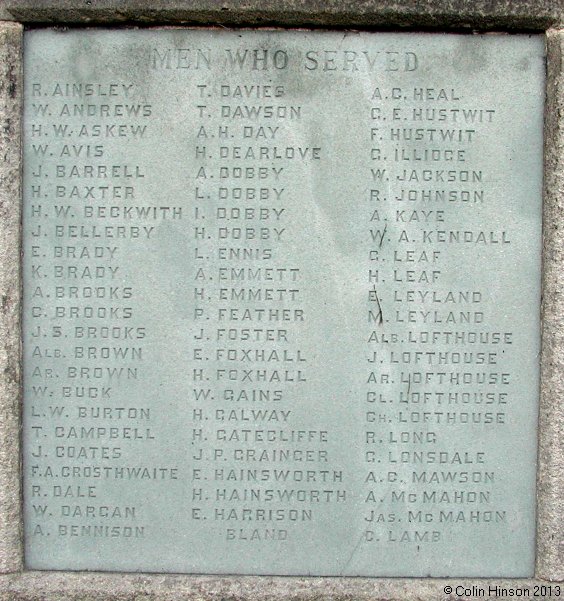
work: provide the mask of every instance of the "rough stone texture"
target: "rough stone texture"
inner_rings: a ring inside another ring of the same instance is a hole
[[[564,431],[564,409],[562,403],[564,392],[564,281],[563,275],[564,255],[564,235],[563,226],[564,204],[564,31],[548,31],[548,76],[545,133],[544,255],[543,274],[541,397],[539,431],[538,510],[537,557],[537,573],[540,577],[552,580],[564,580],[564,575],[564,451],[562,442]]]
[[[495,595],[487,590],[491,586],[508,589],[528,589],[530,593],[519,596],[541,599],[561,599],[561,595],[538,592],[534,598],[535,587],[550,584],[531,580],[502,580],[402,579],[235,577],[165,575],[135,575],[72,573],[49,573],[29,572],[21,576],[0,577],[0,601],[245,601],[460,601],[461,595],[456,593],[457,586],[469,589],[463,599],[477,599],[514,600],[515,596],[500,593]],[[482,589],[481,593],[468,594],[473,588]],[[445,595],[445,587],[451,587],[454,591]]]
[[[21,369],[20,320],[21,281],[20,276],[20,166],[20,132],[22,87],[21,54],[22,26],[14,23],[0,24],[0,375],[0,572],[14,572],[22,567],[20,480],[20,441],[19,436],[20,414],[20,384]]]
[[[4,0],[0,13],[0,19],[21,21],[27,23],[105,23],[113,22],[150,23],[196,23],[234,25],[271,25],[361,28],[380,27],[392,28],[403,27],[462,29],[522,29],[543,30],[564,25],[564,6],[561,0],[329,0],[205,0],[87,0],[80,2],[73,0]]]

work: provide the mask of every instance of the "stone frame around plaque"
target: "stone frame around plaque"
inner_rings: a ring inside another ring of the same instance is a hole
[[[242,6],[235,0],[225,0],[220,4],[212,0],[159,0],[155,2],[105,0],[82,3],[75,0],[5,0],[0,7],[0,361],[2,376],[0,380],[0,600],[74,600],[233,599],[257,600],[276,599],[379,599],[386,600],[478,598],[512,598],[520,591],[537,598],[560,598],[564,591],[564,535],[564,453],[560,439],[564,423],[561,400],[564,390],[564,10],[560,0],[495,3],[464,0],[431,0],[424,4],[372,0],[356,3],[316,0],[251,1]],[[541,335],[542,339],[537,500],[536,570],[534,579],[309,578],[299,577],[217,576],[31,571],[25,568],[22,533],[20,430],[21,426],[21,207],[22,32],[26,26],[79,26],[94,25],[119,26],[177,25],[311,27],[353,29],[421,30],[470,32],[545,32],[547,48],[547,77],[545,115]]]

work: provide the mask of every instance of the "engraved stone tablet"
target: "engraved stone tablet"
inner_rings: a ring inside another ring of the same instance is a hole
[[[25,367],[24,411],[26,558],[29,568],[249,574],[407,576],[531,576],[534,562],[536,438],[538,386],[544,48],[541,36],[474,36],[341,32],[113,29],[27,32],[25,48],[24,341]]]

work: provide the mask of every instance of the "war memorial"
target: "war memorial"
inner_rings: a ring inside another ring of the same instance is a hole
[[[176,2],[31,2],[11,0],[0,7],[0,145],[1,356],[0,435],[0,600],[368,600],[558,598],[564,595],[562,537],[562,415],[564,134],[563,7],[557,2],[296,3]]]

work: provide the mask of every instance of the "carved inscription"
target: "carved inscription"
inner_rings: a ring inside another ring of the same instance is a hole
[[[24,244],[24,456],[27,563],[32,568],[124,570],[217,573],[403,576],[528,576],[533,569],[540,276],[543,50],[541,37],[176,30],[43,32],[26,32]]]

